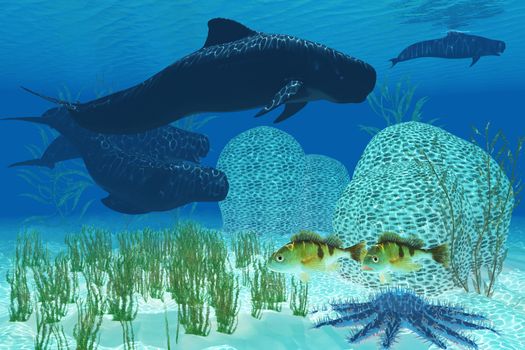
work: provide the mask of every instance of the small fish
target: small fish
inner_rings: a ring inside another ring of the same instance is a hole
[[[362,270],[380,274],[381,283],[390,282],[389,271],[395,272],[407,273],[420,270],[422,266],[415,261],[422,259],[432,259],[448,268],[449,256],[448,244],[441,245],[428,249],[423,249],[424,242],[420,239],[412,237],[410,238],[403,238],[396,234],[387,232],[382,234],[379,239],[377,244],[373,245],[367,252],[362,263]]]
[[[309,281],[309,272],[324,272],[337,270],[338,266],[337,260],[340,258],[349,258],[361,262],[364,255],[365,241],[347,248],[342,248],[342,241],[333,234],[323,239],[319,234],[308,231],[302,231],[292,237],[291,241],[272,254],[268,264],[269,269],[276,272],[287,273],[297,273],[303,282]]]

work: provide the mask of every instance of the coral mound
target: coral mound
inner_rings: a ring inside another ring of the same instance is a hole
[[[337,201],[350,181],[349,175],[344,165],[332,158],[326,156],[312,154],[306,156],[306,160],[307,172],[305,178],[305,193],[306,198],[303,211],[304,213],[303,229],[307,229],[317,231],[332,232],[332,225],[333,215]]]
[[[222,151],[217,165],[218,169],[226,173],[230,186],[227,198],[219,203],[223,220],[224,230],[229,232],[252,231],[263,234],[276,233],[286,235],[293,234],[300,230],[332,231],[332,220],[336,202],[349,181],[349,177],[346,168],[339,162],[326,156],[305,154],[300,144],[290,135],[278,129],[270,127],[257,127],[242,133],[231,140]]]
[[[340,315],[334,318],[325,317],[318,321],[314,327],[318,328],[327,325],[337,327],[364,326],[360,329],[352,333],[347,339],[349,343],[359,342],[373,335],[381,333],[380,344],[382,349],[390,349],[395,342],[402,327],[409,329],[425,340],[430,342],[442,349],[447,349],[446,340],[470,349],[478,349],[476,342],[472,339],[464,335],[462,331],[471,330],[488,330],[497,333],[494,329],[489,326],[487,320],[484,316],[467,312],[462,307],[442,304],[434,304],[410,291],[403,289],[394,288],[385,290],[370,298],[369,302],[360,302],[353,300],[334,302],[330,304],[332,309]]]
[[[376,135],[367,146],[356,167],[351,181],[337,203],[333,224],[334,230],[346,247],[365,240],[368,245],[374,244],[382,232],[396,232],[402,236],[415,235],[425,241],[425,249],[445,243],[451,244],[451,220],[449,207],[452,206],[454,214],[462,217],[457,223],[456,231],[465,233],[456,241],[451,262],[459,277],[466,279],[472,270],[473,257],[470,241],[475,242],[480,228],[484,223],[482,208],[488,204],[483,195],[488,192],[487,182],[480,181],[480,170],[487,165],[487,154],[479,147],[432,125],[416,122],[407,122],[388,127]],[[455,287],[452,271],[432,261],[425,261],[421,270],[412,273],[392,275],[392,282],[416,290],[419,294],[435,295]],[[496,235],[501,233],[505,238],[508,231],[513,201],[509,200],[498,225],[493,223],[481,244],[481,264],[489,267]],[[375,288],[381,285],[377,275],[363,273],[357,264],[343,262],[342,275],[356,283]],[[495,196],[495,201],[506,195],[509,181],[497,163],[490,157],[490,166],[492,174],[491,189]],[[436,177],[424,155],[425,153],[440,177]],[[447,196],[444,192],[443,187],[450,189]],[[445,186],[440,186],[440,178]]]

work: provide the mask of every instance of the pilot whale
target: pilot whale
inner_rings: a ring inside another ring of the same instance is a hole
[[[190,115],[207,112],[228,112],[263,107],[255,116],[261,116],[284,104],[284,110],[274,122],[280,122],[292,116],[304,107],[308,102],[321,99],[337,103],[358,103],[364,101],[376,84],[376,73],[373,67],[360,60],[320,44],[288,35],[268,34],[254,31],[239,23],[229,19],[215,18],[208,22],[208,36],[202,48],[182,58],[140,84],[85,103],[72,103],[45,96],[25,88],[28,91],[67,108],[79,125],[96,132],[120,134],[141,132],[164,125]]]
[[[7,120],[19,120],[46,124],[63,134],[53,141],[40,159],[12,164],[14,165],[49,165],[78,156],[82,158],[90,175],[97,185],[110,194],[101,200],[104,205],[113,210],[128,214],[140,214],[156,211],[166,211],[192,202],[207,201],[219,201],[224,199],[228,193],[229,185],[225,174],[214,168],[202,166],[194,162],[209,151],[208,139],[203,135],[189,132],[169,126],[135,135],[111,135],[95,133],[78,126],[65,108],[59,107],[47,111],[40,117],[29,117],[7,118]]]
[[[150,159],[167,161],[176,160],[185,160],[199,164],[201,158],[206,156],[210,148],[209,141],[205,135],[191,132],[168,125],[142,133],[126,135],[104,135],[103,138],[106,142],[122,149],[126,149],[127,153],[138,153],[147,154]],[[51,169],[55,167],[56,163],[72,159],[82,158],[81,154],[75,146],[69,140],[69,138],[87,137],[90,139],[103,137],[91,132],[86,133],[85,129],[73,126],[69,128],[68,137],[60,135],[47,146],[40,158],[14,163],[8,167],[27,166],[38,166],[47,167]],[[34,122],[45,123],[45,118],[43,119],[28,119]],[[68,113],[64,109],[63,113]]]
[[[400,62],[422,57],[457,58],[472,58],[472,62],[470,66],[472,66],[483,56],[493,55],[498,56],[505,50],[506,46],[503,41],[489,39],[479,36],[472,35],[460,32],[450,31],[444,38],[424,41],[419,42],[411,45],[406,48],[395,58],[389,59],[392,63],[392,67]]]

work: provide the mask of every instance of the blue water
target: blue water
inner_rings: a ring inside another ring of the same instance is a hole
[[[489,122],[493,131],[502,129],[512,146],[525,134],[525,115],[523,111],[525,90],[525,1],[470,0],[314,1],[222,1],[156,1],[152,0],[134,1],[0,0],[0,116],[37,116],[53,105],[23,91],[19,86],[26,86],[50,96],[57,96],[66,89],[81,101],[88,101],[101,91],[117,91],[141,82],[183,56],[201,48],[207,36],[207,20],[216,17],[232,18],[257,31],[288,34],[322,43],[372,64],[378,75],[378,88],[385,80],[393,84],[405,78],[418,85],[415,98],[430,97],[423,110],[423,120],[439,118],[436,124],[466,140],[472,136],[471,126],[482,128]],[[277,113],[254,119],[255,110],[220,114],[198,131],[211,139],[211,152],[202,162],[213,167],[226,143],[242,132],[257,126],[274,126],[292,135],[308,154],[323,154],[343,162],[351,175],[371,136],[358,128],[358,124],[385,127],[384,121],[372,111],[368,103],[339,105],[321,101],[310,104],[297,115],[276,126],[272,123]],[[31,190],[28,185],[9,164],[30,158],[26,145],[40,142],[38,128],[24,123],[4,122],[0,128],[0,219],[6,238],[12,239],[26,217],[49,214],[49,208],[20,195]],[[401,50],[414,42],[442,37],[449,29],[506,41],[506,51],[499,57],[483,57],[470,69],[470,59],[453,60],[426,58],[401,63],[391,68],[388,59],[396,57]],[[91,188],[82,198],[82,202],[95,199],[86,216],[92,222],[103,221],[110,222],[114,216],[97,199],[107,196],[101,189]],[[211,226],[220,227],[220,212],[217,203],[198,204],[196,215]],[[508,241],[522,247],[525,207],[522,203],[513,213],[517,218]],[[512,265],[522,269],[522,250],[516,249],[511,256]],[[525,178],[525,156],[518,161],[518,178]],[[122,218],[114,222],[117,229],[127,228],[130,219]],[[171,224],[168,218],[156,222],[159,227]],[[148,223],[156,221],[150,217]]]
[[[140,82],[181,57],[201,47],[207,34],[206,20],[219,16],[235,19],[256,30],[273,33],[286,33],[323,43],[364,60],[374,66],[378,73],[378,85],[385,81],[394,82],[406,77],[419,86],[415,97],[430,96],[429,101],[422,112],[425,119],[440,118],[439,124],[460,137],[470,138],[472,124],[480,128],[490,121],[494,131],[501,128],[512,143],[525,132],[522,102],[525,95],[524,41],[525,3],[521,1],[358,1],[339,3],[308,1],[261,1],[239,2],[213,1],[136,1],[123,3],[118,1],[26,1],[0,1],[0,73],[1,116],[38,115],[50,107],[49,103],[23,92],[18,86],[24,85],[53,96],[66,87],[83,102],[93,98],[96,91],[116,91]],[[383,122],[365,103],[358,105],[338,105],[317,101],[308,105],[300,114],[277,126],[295,137],[307,153],[325,154],[344,163],[351,172],[371,136],[357,129],[358,124],[384,126]],[[401,49],[414,42],[443,36],[450,28],[505,41],[508,47],[501,57],[484,57],[471,69],[469,60],[422,59],[401,63],[391,70],[388,59],[397,56]],[[212,139],[212,150],[204,162],[215,165],[220,151],[229,140],[244,130],[261,125],[272,125],[273,115],[257,119],[252,118],[255,111],[222,114],[201,130]],[[6,217],[36,215],[43,211],[39,205],[19,196],[27,187],[14,170],[0,166],[2,196],[0,215]],[[0,164],[5,165],[27,158],[25,144],[38,142],[36,128],[20,123],[5,123],[1,127],[0,147],[2,154]],[[203,205],[199,210],[212,210],[213,215],[218,214],[217,205]],[[106,210],[96,203],[92,211]],[[515,213],[524,215],[525,209],[522,205]]]

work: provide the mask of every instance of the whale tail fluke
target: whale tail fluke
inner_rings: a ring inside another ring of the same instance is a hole
[[[1,120],[6,120],[23,121],[42,124],[49,126],[51,126],[51,121],[48,119],[50,118],[40,117],[7,117],[9,118],[4,118],[0,119]]]
[[[394,67],[399,61],[399,59],[397,58],[393,58],[389,60],[392,64],[390,68]]]
[[[13,163],[8,166],[9,168],[21,166],[37,166],[46,167],[51,169],[54,168],[54,164],[44,161],[41,159],[33,159],[31,160],[24,161]]]
[[[23,86],[21,86],[22,89],[34,95],[50,102],[56,104],[63,106],[69,110],[70,111],[74,111],[78,109],[79,105],[79,103],[73,103],[62,100],[48,96],[42,94],[30,89]]]

